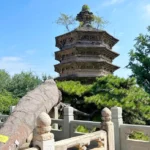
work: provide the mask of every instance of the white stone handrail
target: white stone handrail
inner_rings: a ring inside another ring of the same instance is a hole
[[[5,122],[9,115],[4,115],[0,114],[0,122]]]
[[[149,149],[150,145],[150,141],[146,141],[140,140],[130,139],[129,136],[133,131],[143,132],[144,134],[150,138],[150,126],[140,125],[135,125],[131,124],[133,125],[127,124],[123,124],[121,125],[120,126],[121,143],[121,150],[125,150],[130,149],[128,150],[139,149]]]
[[[100,124],[102,123],[98,122],[86,121],[79,120],[74,120],[70,122],[71,130],[71,137],[76,136],[80,134],[84,134],[86,133],[76,132],[75,131],[76,127],[80,125],[81,125],[87,128],[89,131],[89,133],[91,129],[92,131],[92,128],[96,128],[94,127],[99,128],[100,128]]]
[[[127,129],[126,132],[126,133],[130,133],[129,134],[133,131],[141,131],[145,134],[150,137],[150,126],[144,125],[137,125],[131,124],[133,125],[129,124],[123,124],[119,127],[122,129]]]
[[[101,130],[102,131],[92,132],[94,133],[89,133],[85,135],[77,136],[79,137],[74,137],[67,139],[56,142],[55,143],[55,150],[67,150],[68,148],[77,147],[80,149],[81,148],[85,146],[85,145],[89,145],[91,141],[96,141],[96,139],[99,143],[99,148],[101,148],[107,150],[107,134],[106,132]]]
[[[52,119],[52,124],[57,123],[57,124],[62,126],[63,128],[63,119],[53,119],[52,117],[51,121]]]

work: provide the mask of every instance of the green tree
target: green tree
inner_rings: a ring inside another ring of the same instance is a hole
[[[138,87],[137,86],[134,78],[132,78],[126,79],[111,75],[109,75],[105,77],[97,78],[96,80],[93,84],[89,85],[84,85],[79,82],[72,81],[58,82],[57,81],[58,88],[62,91],[63,97],[64,100],[70,102],[72,106],[78,109],[91,114],[97,110],[97,113],[93,114],[93,119],[100,120],[100,110],[105,107],[111,108],[111,107],[115,106],[119,106],[123,108],[123,118],[126,123],[143,124],[149,124],[150,116],[150,95],[145,92],[142,88]]]
[[[104,20],[103,18],[98,15],[96,16],[95,14],[94,18],[94,22],[93,20],[92,26],[96,28],[97,29],[103,29],[104,28],[107,23],[108,25],[108,21]]]
[[[132,76],[136,78],[137,84],[144,88],[149,94],[150,92],[150,26],[146,29],[148,29],[148,33],[144,35],[145,34],[140,34],[135,40],[136,42],[134,46],[134,49],[130,50],[129,57],[130,55],[129,63],[127,67],[127,68],[131,69],[132,73]]]
[[[71,25],[75,25],[76,20],[79,20],[75,17],[71,16],[64,13],[60,13],[60,17],[56,20],[56,24],[66,26],[64,27],[68,30],[66,31],[70,31],[70,27]],[[92,26],[93,27],[97,29],[103,29],[104,27],[104,26],[109,22],[103,19],[103,18],[98,15],[95,15],[93,19]],[[82,10],[83,11],[90,11],[90,9],[88,5],[83,5]],[[77,27],[81,27],[83,24],[83,22],[79,21],[79,26]]]
[[[76,24],[75,23],[75,18],[72,16],[66,15],[68,14],[60,13],[60,16],[56,21],[57,24],[65,26],[65,29],[66,27],[67,31],[71,31],[70,30],[69,26],[72,25]]]
[[[22,72],[19,74],[15,74],[12,78],[11,82],[8,89],[9,92],[13,93],[13,95],[20,98],[24,96],[27,92],[33,89],[37,86],[42,83],[42,81],[39,77],[35,75],[31,72]]]
[[[3,90],[3,92],[0,92],[0,113],[5,114],[9,114],[10,106],[15,105],[18,103],[18,98],[15,98],[11,93],[6,91],[7,90]]]
[[[7,89],[10,83],[11,79],[9,74],[4,70],[0,70],[0,92]]]
[[[42,75],[42,80],[43,82],[49,79],[53,79],[49,74],[48,76],[45,74]]]

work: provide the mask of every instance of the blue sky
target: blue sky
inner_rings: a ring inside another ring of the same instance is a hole
[[[149,24],[150,20],[150,0],[81,0],[75,0],[77,1],[69,0],[54,0],[56,1],[48,0],[0,0],[0,69],[4,69],[12,75],[19,72],[24,71],[33,71],[35,74],[40,75],[44,73],[54,77],[58,75],[54,70],[54,64],[58,63],[54,58],[54,52],[58,50],[55,46],[55,37],[66,32],[65,28],[56,24],[55,23],[61,12],[71,15],[75,16],[81,9],[82,5],[88,4],[91,9],[92,13],[97,13],[106,20],[110,22],[105,28],[105,30],[120,40],[113,49],[113,50],[121,54],[119,57],[115,59],[113,63],[121,67],[121,68],[113,74],[126,78],[131,74],[130,70],[124,68],[128,63],[129,57],[128,53],[135,43],[134,39],[141,33],[146,33],[146,28]]]

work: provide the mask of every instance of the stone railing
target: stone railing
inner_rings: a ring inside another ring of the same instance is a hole
[[[55,150],[67,150],[69,148],[75,147],[79,149],[80,150],[84,150],[88,147],[89,148],[94,146],[99,147],[100,150],[107,150],[107,135],[105,131],[101,130],[101,131],[94,132],[92,133],[88,133],[88,134],[75,137],[74,137],[67,139],[56,142],[55,143]],[[97,144],[92,143],[93,141],[97,142]]]
[[[145,150],[149,150],[150,148],[150,126],[140,125],[127,124],[123,124],[122,113],[122,108],[118,107],[114,107],[111,109],[112,115],[112,122],[114,123],[115,137],[115,150]],[[132,139],[128,136],[134,132],[139,132],[143,133],[143,135],[147,136],[149,139],[149,141],[138,140]]]
[[[77,132],[76,130],[77,126],[81,125],[82,126],[86,128],[89,132],[93,132],[91,131],[95,128],[100,128],[100,122],[85,121],[79,120],[74,120],[70,122],[70,127],[71,125],[70,130],[70,136],[72,137],[77,136],[83,134],[84,134],[86,133]]]
[[[74,120],[73,109],[72,107],[65,107],[64,110],[64,118],[62,119],[51,119],[51,124],[52,128],[50,132],[54,134],[55,143],[56,147],[57,150],[61,149],[63,145],[61,144],[66,143],[67,147],[74,147],[74,146],[79,148],[82,145],[84,147],[83,145],[87,146],[88,145],[88,141],[92,142],[97,136],[101,137],[101,134],[104,135],[106,130],[107,132],[107,147],[112,147],[114,148],[113,144],[113,136],[115,139],[115,150],[135,150],[133,149],[140,150],[146,150],[150,149],[150,141],[144,141],[140,140],[130,139],[129,136],[133,131],[139,131],[144,133],[150,140],[150,126],[140,125],[127,124],[123,124],[122,113],[122,108],[118,107],[115,107],[111,108],[112,116],[112,120],[113,124],[110,122],[110,115],[105,113],[101,115],[105,118],[102,123],[98,122],[84,121],[78,120]],[[90,131],[91,129],[90,133],[80,133],[75,130],[77,126],[78,126],[81,125],[88,129]],[[27,141],[20,150],[24,150],[24,148],[29,146],[33,135],[32,135],[25,141]],[[0,115],[0,124],[6,120],[8,116],[6,115]],[[100,129],[103,131],[98,131],[91,133],[92,129],[96,127]],[[114,131],[115,135],[114,137],[112,133],[113,133],[113,127],[111,128],[111,132],[110,133],[110,128],[107,128],[109,123],[109,127],[110,127],[114,125]],[[38,150],[37,146],[36,148],[32,148],[32,150]],[[42,127],[44,128],[40,130],[45,130],[45,128],[50,128],[48,127]],[[81,142],[85,140],[87,136],[87,141]],[[111,142],[110,146],[109,145]],[[41,149],[44,150],[46,149]],[[47,149],[50,150],[52,149]]]
[[[89,130],[89,132],[92,132],[93,128],[100,128],[100,124],[102,123],[98,122],[87,121],[79,120],[74,120],[74,112],[72,107],[65,107],[64,110],[64,114],[63,119],[52,119],[52,128],[54,125],[57,126],[51,129],[53,130],[50,132],[54,133],[55,137],[55,139],[56,141],[72,137],[82,135],[86,133],[77,132],[76,129],[79,125],[81,125],[85,127],[85,128]]]
[[[0,128],[1,128],[3,124],[7,119],[9,115],[6,115],[0,114]]]
[[[100,128],[100,130],[95,132],[82,135],[65,139],[55,142],[54,143],[55,135],[55,134],[49,132],[54,132],[55,130],[51,128],[52,122],[51,124],[52,119],[54,124],[55,123],[61,124],[64,129],[65,129],[63,125],[67,125],[61,120],[55,120],[50,118],[49,115],[44,112],[40,114],[38,118],[37,119],[37,126],[35,132],[33,132],[33,136],[32,136],[26,140],[30,146],[30,142],[32,146],[32,148],[31,149],[29,145],[26,149],[25,146],[27,143],[25,143],[21,146],[19,150],[65,150],[69,149],[76,148],[79,150],[86,150],[87,148],[93,150],[115,150],[114,145],[114,129],[113,124],[111,121],[111,111],[107,108],[106,108],[102,110],[102,123],[98,125],[98,124],[94,122],[93,124],[89,123],[88,125],[89,127],[94,126],[94,124]],[[69,109],[65,108],[64,115],[67,113],[68,114],[72,111],[72,107],[68,107],[68,108]],[[58,129],[58,133],[63,136],[64,131],[59,131]],[[68,130],[70,130],[71,123],[68,124]],[[86,122],[79,121],[78,123],[84,124]],[[67,132],[67,134],[65,137],[69,136]],[[65,116],[63,120],[66,120]]]
[[[9,116],[9,115],[0,114],[0,128],[1,128],[3,124],[7,119]],[[10,109],[10,113],[12,113],[15,107],[16,106],[11,106]]]

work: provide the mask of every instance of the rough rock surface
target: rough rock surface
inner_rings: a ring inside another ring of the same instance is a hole
[[[12,113],[4,124],[4,125],[0,130],[0,135],[4,135],[9,137],[9,139],[5,144],[1,142],[0,143],[0,150],[15,150],[22,145],[33,131],[36,125],[36,120],[40,113],[43,112],[49,113],[52,108],[53,107],[58,104],[59,100],[61,99],[61,95],[58,89],[54,80],[47,80],[47,81],[32,91],[31,91],[21,99],[20,100],[13,113]]]

